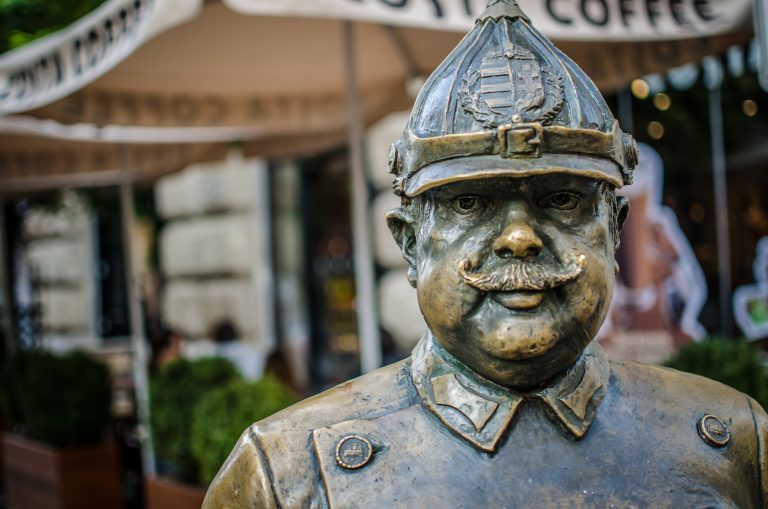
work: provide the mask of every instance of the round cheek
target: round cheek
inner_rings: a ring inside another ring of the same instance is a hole
[[[610,239],[610,232],[606,221],[597,220],[583,226],[576,234],[565,235],[561,232],[552,238],[558,245],[558,251],[564,253],[570,248],[586,256],[585,269],[577,281],[565,287],[566,305],[562,312],[569,314],[570,324],[563,323],[564,327],[578,327],[586,340],[591,340],[597,333],[607,314],[612,296],[615,275],[614,270],[613,245]]]
[[[461,328],[467,314],[471,312],[480,297],[479,293],[466,285],[458,271],[459,260],[437,258],[429,261],[420,267],[417,285],[417,294],[420,308],[430,329],[437,333],[443,331],[447,332]]]
[[[476,257],[480,247],[476,238],[463,238],[447,239],[439,236],[433,231],[428,240],[419,246],[419,261],[417,283],[417,294],[420,308],[430,329],[438,335],[442,332],[448,334],[462,327],[467,315],[475,309],[482,295],[467,285],[458,270],[462,261],[469,257]]]
[[[432,331],[451,329],[458,326],[461,319],[460,308],[457,299],[453,298],[457,282],[445,271],[435,271],[428,269],[420,271],[417,287],[417,295],[420,308],[427,324]]]
[[[592,254],[587,256],[587,263],[586,268],[576,283],[567,288],[570,312],[574,324],[582,328],[586,339],[592,339],[597,333],[607,314],[613,293],[614,277],[613,264],[603,256],[596,256]]]

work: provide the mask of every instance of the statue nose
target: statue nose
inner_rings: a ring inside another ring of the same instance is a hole
[[[495,254],[501,258],[510,258],[508,257],[520,258],[535,257],[539,255],[542,249],[543,245],[542,241],[528,224],[519,222],[510,223],[494,242],[493,247]]]

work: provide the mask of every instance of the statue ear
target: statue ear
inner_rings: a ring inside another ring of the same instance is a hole
[[[618,213],[617,214],[617,231],[620,231],[622,228],[624,223],[628,216],[630,207],[628,198],[621,195],[617,195],[616,197]]]
[[[399,246],[408,265],[407,277],[410,284],[415,288],[417,279],[416,262],[416,239],[414,225],[414,219],[412,213],[401,207],[388,212],[386,218],[387,224],[395,240]]]

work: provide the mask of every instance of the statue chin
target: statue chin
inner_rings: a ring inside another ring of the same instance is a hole
[[[576,362],[593,337],[598,327],[582,327],[574,324],[573,319],[552,320],[552,313],[545,312],[501,316],[497,315],[491,320],[484,314],[482,320],[468,320],[463,327],[452,329],[430,327],[438,342],[451,354],[475,372],[497,384],[520,390],[525,390],[542,385],[566,371]],[[598,324],[602,316],[601,310],[594,310],[587,322]]]
[[[497,323],[494,331],[480,341],[480,346],[489,356],[506,361],[516,361],[541,357],[551,350],[556,344],[560,337],[551,324],[543,324],[536,322],[532,324],[522,324],[517,320],[505,320]]]

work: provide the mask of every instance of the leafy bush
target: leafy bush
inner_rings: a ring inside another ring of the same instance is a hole
[[[34,440],[38,440],[53,446],[68,446],[92,444],[100,441],[110,419],[110,408],[112,392],[110,374],[106,366],[81,352],[75,352],[62,356],[38,350],[20,352],[8,358],[4,367],[2,385],[3,412],[10,423],[10,429]]]
[[[708,377],[735,388],[755,398],[764,408],[768,409],[768,371],[762,364],[759,350],[751,344],[739,340],[713,337],[701,342],[690,343],[680,350],[676,356],[665,364],[670,367]]]
[[[210,483],[242,433],[249,425],[270,415],[296,402],[296,396],[276,379],[268,376],[256,382],[250,383],[240,380],[204,395],[195,408],[192,420],[191,437],[192,452],[200,466],[201,479],[206,483]]]
[[[0,0],[0,52],[15,48],[68,26],[106,1],[103,0]]]
[[[155,450],[160,464],[168,467],[169,473],[181,481],[191,483],[198,483],[198,465],[191,453],[190,446],[190,432],[193,410],[200,398],[210,391],[240,378],[239,373],[230,361],[220,358],[203,358],[194,360],[180,359],[161,368],[151,379],[150,392],[150,416]]]

